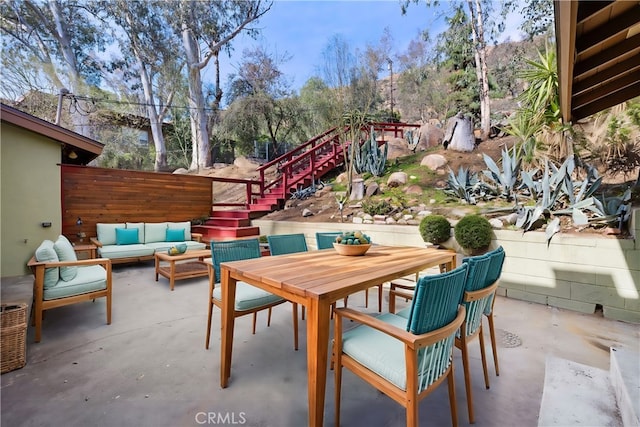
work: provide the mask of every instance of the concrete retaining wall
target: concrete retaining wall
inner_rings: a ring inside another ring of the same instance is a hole
[[[507,255],[498,293],[504,296],[591,314],[601,308],[605,317],[629,322],[640,323],[640,225],[640,209],[635,209],[631,222],[631,228],[635,239],[617,239],[584,234],[567,235],[556,234],[548,246],[543,232],[531,232],[496,230],[492,248],[502,244]],[[314,223],[254,220],[252,225],[259,226],[262,235],[274,234],[305,233],[309,249],[316,249],[315,233],[319,231],[360,230],[370,235],[375,244],[424,246],[416,226],[339,223]],[[458,247],[453,238],[445,246]]]

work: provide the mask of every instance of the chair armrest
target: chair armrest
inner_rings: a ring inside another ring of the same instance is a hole
[[[201,243],[202,241],[203,234],[199,233],[197,233],[191,232],[191,240]]]
[[[336,315],[348,318],[378,330],[403,342],[411,349],[416,349],[428,346],[445,338],[451,335],[457,331],[465,320],[466,310],[464,306],[460,304],[456,318],[448,324],[438,329],[419,335],[415,335],[407,331],[382,321],[374,317],[349,308],[341,308],[333,310]]]
[[[389,291],[389,295],[390,297],[395,296],[412,300],[414,295],[413,293],[404,291],[405,290],[390,289]]]
[[[90,241],[99,248],[103,246],[103,244],[96,238],[98,237],[90,237]]]
[[[483,299],[484,298],[495,292],[498,286],[498,282],[496,281],[491,285],[476,291],[465,291],[463,302],[470,302]]]
[[[27,265],[32,269],[37,268],[53,268],[64,267],[79,266],[102,265],[106,266],[111,264],[111,260],[108,258],[97,258],[72,261],[45,262],[39,262],[35,260],[35,257],[32,257],[29,261]]]

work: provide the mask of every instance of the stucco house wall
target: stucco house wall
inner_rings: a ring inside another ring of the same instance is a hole
[[[29,272],[26,264],[40,243],[45,239],[55,240],[61,231],[61,189],[59,164],[61,160],[60,143],[51,139],[12,124],[3,122],[0,137],[0,180],[1,185],[0,214],[0,277],[25,275]],[[44,227],[43,223],[50,223],[51,227]]]

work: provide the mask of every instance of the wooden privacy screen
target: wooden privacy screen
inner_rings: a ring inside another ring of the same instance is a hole
[[[77,233],[82,232],[86,234],[85,242],[91,237],[96,235],[96,223],[104,223],[184,221],[209,217],[212,205],[212,180],[207,177],[191,175],[180,175],[167,173],[145,172],[66,165],[61,165],[62,194],[62,233],[74,241],[78,240]],[[81,227],[77,226],[76,221],[80,217],[83,223]]]

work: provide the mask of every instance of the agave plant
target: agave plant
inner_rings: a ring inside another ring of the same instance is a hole
[[[476,200],[474,194],[475,191],[478,187],[479,182],[475,174],[471,173],[468,168],[460,167],[457,175],[449,168],[449,176],[447,182],[447,188],[443,191],[447,194],[466,200],[467,203],[476,205]]]
[[[408,130],[405,134],[405,140],[407,141],[408,147],[412,152],[415,152],[419,143],[421,136],[421,134],[419,130],[415,131],[415,134],[413,130]]]
[[[502,171],[491,157],[483,153],[485,163],[490,170],[483,170],[484,175],[497,186],[497,193],[508,200],[512,200],[515,190],[515,186],[517,181],[520,168],[521,160],[517,158],[516,147],[514,146],[511,155],[506,147],[502,152]]]

